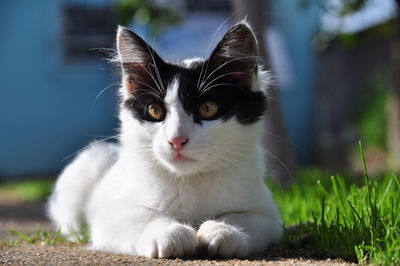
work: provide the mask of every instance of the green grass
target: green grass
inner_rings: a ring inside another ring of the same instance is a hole
[[[387,175],[380,178],[371,180],[368,175],[362,150],[360,145],[364,170],[363,182],[359,185],[350,182],[348,178],[337,176],[325,177],[319,174],[317,179],[311,175],[307,180],[303,180],[284,191],[275,186],[274,190],[276,201],[281,210],[283,220],[286,228],[297,224],[296,230],[288,230],[282,244],[283,248],[297,249],[323,257],[338,257],[361,263],[366,262],[376,264],[400,264],[400,183],[398,177],[394,175]]]
[[[45,199],[50,195],[54,183],[55,182],[51,180],[47,180],[43,179],[44,180],[29,180],[16,182],[12,182],[0,185],[0,198],[12,198],[17,199],[20,201],[33,202],[37,201],[41,201]]]
[[[56,232],[45,230],[40,230],[40,229],[35,232],[31,234],[25,234],[15,229],[10,230],[9,234],[10,234],[8,241],[0,241],[0,246],[4,246],[8,247],[17,246],[23,244],[28,244],[39,245],[43,246],[47,245],[68,244],[66,243],[73,244],[77,243],[80,244],[87,244],[89,240],[90,236],[89,232],[88,227],[84,227],[84,229],[79,233],[72,233],[72,239],[71,241],[62,235],[60,231],[54,231]]]
[[[45,245],[55,245],[60,243],[66,241],[66,238],[62,236],[60,232],[59,231],[53,232],[45,230],[38,230],[32,234],[24,234],[15,229],[11,229],[13,230],[10,230],[10,234],[15,235],[20,239],[18,240],[10,240],[4,244],[7,246],[14,246],[19,245],[23,243],[25,243],[44,246]]]

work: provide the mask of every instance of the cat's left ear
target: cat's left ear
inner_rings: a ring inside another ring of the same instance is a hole
[[[225,64],[229,68],[239,68],[248,73],[256,73],[258,64],[258,44],[254,33],[247,21],[243,20],[234,26],[229,30],[218,44],[211,55],[210,60],[213,63],[217,65]]]
[[[149,44],[136,34],[127,28],[120,26],[118,27],[117,38],[118,62],[120,62],[123,73],[123,94],[127,96],[135,94],[138,87],[145,86],[151,86],[156,87],[154,76],[156,71],[155,69],[159,67],[163,64],[163,61],[152,48]]]

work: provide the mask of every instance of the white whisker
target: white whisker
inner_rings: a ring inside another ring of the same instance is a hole
[[[262,58],[259,56],[244,56],[240,57],[236,57],[223,63],[213,70],[204,80],[200,85],[200,89],[206,81],[217,71],[228,64],[232,62],[240,60],[254,58],[252,59],[257,59]]]
[[[157,81],[154,77],[152,73],[150,73],[150,66],[152,66],[149,62],[148,64],[149,70],[141,64],[142,67],[148,74],[152,79],[156,85],[162,95],[163,91]],[[152,88],[154,89],[153,86]]]
[[[120,81],[116,82],[115,82],[109,85],[100,91],[95,98],[92,104],[93,107],[96,103],[98,99],[104,92],[110,88],[115,85],[120,84]]]
[[[284,168],[288,174],[290,178],[293,178],[292,174],[289,169],[284,162],[275,155],[267,150],[265,148],[266,155],[271,157],[281,164]]]
[[[215,87],[226,85],[230,86],[237,87],[237,85],[232,83],[218,83],[201,90],[199,94],[200,96],[207,92],[208,91]]]
[[[265,133],[277,138],[284,141],[289,144],[291,145],[301,152],[305,155],[308,154],[296,144],[288,139],[285,138],[280,136],[267,131]]]
[[[163,85],[161,77],[159,72],[158,69],[154,56],[155,51],[152,49],[150,49],[149,44],[148,46],[147,41],[146,43],[147,47],[152,58],[152,60],[154,64],[154,66],[153,66],[155,70],[156,74],[157,77],[160,83],[160,86],[162,87],[164,94],[166,90],[165,89]],[[154,46],[154,41],[153,43],[153,48]]]
[[[226,76],[236,74],[242,74],[251,75],[251,74],[243,72],[230,72],[220,75],[211,81],[206,84],[205,86],[201,86],[200,91],[207,90],[209,85],[210,85],[217,80]]]
[[[212,45],[216,37],[216,36],[220,30],[233,16],[233,14],[223,21],[223,22],[216,31],[213,36],[209,43],[208,47],[207,47],[205,56],[207,56]],[[199,77],[197,83],[197,88],[199,88],[199,84],[201,79],[202,79],[203,72],[205,63],[203,62]],[[207,64],[204,73],[206,73],[208,68],[208,65],[209,61],[207,61]]]
[[[108,137],[107,137],[103,139],[94,141],[95,142],[92,142],[84,147],[74,152],[62,159],[62,161],[66,160],[82,151],[94,145],[105,141],[111,139],[118,139],[118,136],[114,136],[116,135]]]

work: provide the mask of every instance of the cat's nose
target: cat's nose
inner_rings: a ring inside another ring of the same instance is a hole
[[[172,147],[178,152],[181,151],[182,147],[188,142],[188,138],[186,137],[175,137],[171,139],[170,138],[169,142]]]

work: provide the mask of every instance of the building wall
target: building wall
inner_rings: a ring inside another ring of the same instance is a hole
[[[7,179],[27,176],[31,174],[54,173],[60,170],[70,159],[63,159],[89,143],[93,139],[113,135],[117,126],[117,99],[116,95],[118,76],[112,68],[99,58],[89,61],[67,61],[64,56],[63,9],[69,4],[111,5],[114,0],[27,0],[23,1],[0,0],[0,178]],[[306,8],[299,5],[302,1],[282,0],[273,2],[271,10],[273,25],[281,35],[284,43],[278,43],[287,54],[287,69],[292,77],[280,87],[284,114],[288,126],[289,136],[298,158],[304,162],[308,159],[313,141],[313,127],[314,61],[311,40],[318,24],[318,8],[312,4]],[[211,51],[206,49],[216,30],[230,15],[225,13],[202,16],[194,13],[189,15],[185,23],[169,31],[154,45],[160,54],[174,61],[184,57],[205,56]],[[229,22],[215,35],[214,44],[224,34]],[[98,94],[109,85],[111,86],[95,101]]]
[[[116,90],[115,86],[108,90],[94,103],[97,94],[103,89],[117,80],[117,76],[112,74],[112,70],[100,59],[87,62],[67,62],[63,55],[63,30],[62,9],[69,1],[52,0],[28,1],[1,0],[0,6],[0,176],[6,179],[23,175],[54,172],[60,169],[69,160],[62,160],[68,155],[82,147],[95,136],[112,134],[116,123],[115,114]]]

